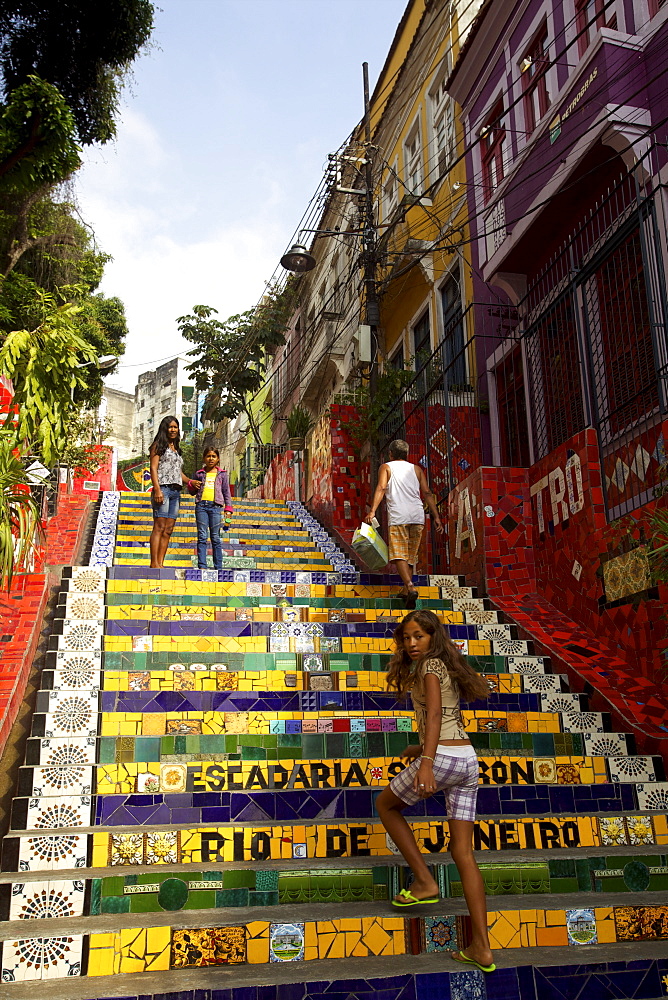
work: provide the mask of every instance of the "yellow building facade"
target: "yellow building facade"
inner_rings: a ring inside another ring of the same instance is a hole
[[[451,369],[450,385],[460,388],[473,384],[474,360],[466,346],[473,332],[467,325],[466,308],[472,297],[463,137],[458,119],[458,108],[446,92],[446,83],[458,54],[461,36],[467,31],[480,4],[462,3],[445,4],[414,0],[407,7],[371,99],[372,149],[378,231],[377,276],[380,309],[379,348],[380,367],[419,368],[445,339],[438,363]]]

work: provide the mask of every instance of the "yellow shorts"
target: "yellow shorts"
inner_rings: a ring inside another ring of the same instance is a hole
[[[423,524],[405,524],[389,526],[389,561],[398,560],[404,560],[412,566],[416,565],[418,561],[418,553],[424,526]]]

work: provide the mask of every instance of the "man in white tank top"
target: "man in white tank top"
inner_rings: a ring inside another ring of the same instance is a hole
[[[416,564],[425,520],[424,506],[426,502],[439,534],[444,530],[434,497],[430,490],[423,468],[407,461],[409,444],[397,438],[389,446],[390,461],[381,465],[372,504],[368,512],[367,520],[371,521],[384,497],[386,502],[389,528],[389,560],[393,561],[403,584],[400,594],[404,598],[407,609],[415,608],[418,595],[413,583],[413,569]]]

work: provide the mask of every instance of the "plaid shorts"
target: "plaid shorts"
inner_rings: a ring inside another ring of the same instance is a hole
[[[433,764],[433,770],[437,792],[445,791],[447,815],[449,819],[475,821],[479,771],[478,759],[475,752],[462,756],[455,756],[437,750]],[[421,800],[419,795],[413,790],[413,782],[420,766],[421,758],[418,757],[390,781],[390,789],[400,799],[408,805],[413,805]]]
[[[418,561],[418,553],[424,526],[423,524],[405,524],[403,525],[390,525],[389,530],[389,561],[398,560],[404,560],[414,567]]]

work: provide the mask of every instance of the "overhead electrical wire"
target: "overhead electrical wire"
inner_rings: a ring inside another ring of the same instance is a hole
[[[313,214],[317,213],[330,196],[327,191],[320,191],[324,186],[322,181],[306,209],[301,221],[299,228],[294,232],[296,236],[311,226],[303,224],[313,219]],[[463,151],[454,162],[449,165],[447,172],[440,176],[427,188],[421,197],[425,197],[449,175],[454,166],[463,159],[466,155],[476,144],[480,142],[481,137],[479,136],[467,144],[465,142]],[[589,27],[595,24],[600,15],[596,15],[589,21],[585,25],[568,44],[565,48],[558,53],[548,65],[546,69],[555,64],[557,60],[563,56],[577,41],[580,35],[589,30]],[[426,252],[430,253],[442,249],[447,249],[461,253],[461,247],[471,242],[471,239],[459,241],[457,246],[448,246],[440,247],[437,245],[430,246]],[[327,344],[324,350],[316,361],[311,363],[311,370],[319,363],[331,347],[349,324],[349,320],[345,325],[343,331],[337,331],[332,342]],[[341,149],[346,149],[355,139],[359,132],[359,124],[350,135],[346,142],[339,147]],[[411,262],[403,272],[398,272],[391,276],[391,280],[395,280],[398,277],[407,272],[421,259],[418,255],[415,260]],[[524,92],[508,105],[508,108],[504,107],[504,118],[512,107],[524,100]],[[468,225],[469,220],[476,218],[486,210],[484,209],[468,216],[463,225]],[[263,389],[275,375],[277,370],[275,366],[263,384]],[[541,207],[537,205],[513,221],[516,223],[522,218]],[[287,398],[296,387],[296,383],[293,386],[286,389],[283,398]],[[563,158],[564,149],[561,149],[558,156],[553,157],[551,162]],[[595,90],[591,95],[587,95],[587,103],[596,97],[597,93]],[[432,217],[432,222],[435,221],[440,225],[440,221],[435,213],[431,213]],[[319,261],[319,271],[322,267],[322,264],[326,261],[327,256]],[[392,79],[396,79],[403,67],[400,67],[394,75]],[[399,175],[398,179],[408,191],[408,187]],[[614,0],[606,0],[604,7],[607,8]],[[564,27],[563,31],[571,25],[575,19],[574,18]],[[289,355],[280,363],[282,364],[289,362]],[[471,181],[466,180],[466,185],[475,184],[475,180]],[[636,28],[636,31],[640,30],[647,22],[645,22]],[[647,80],[638,92],[648,86]],[[413,94],[409,97],[414,104],[415,95]],[[509,92],[510,86],[503,93],[504,97]],[[654,123],[653,129],[657,128],[661,123]],[[352,263],[351,268],[357,269],[356,263]],[[297,349],[297,344],[295,347],[290,349],[289,354],[293,351]],[[472,267],[471,262],[465,261],[468,267]],[[451,43],[447,51],[449,53],[453,47]],[[431,160],[428,157],[425,162],[427,166]],[[345,231],[340,235],[344,238],[347,235]],[[541,205],[548,203],[550,199],[546,199]],[[426,211],[428,206],[420,206]],[[298,373],[298,379],[301,380],[301,373]],[[664,74],[659,73],[655,79]],[[385,162],[386,169],[390,165]],[[350,281],[350,274],[346,282]],[[544,163],[540,170],[544,169]],[[610,80],[606,81],[609,85]],[[307,214],[311,211],[311,215]],[[396,224],[391,228],[395,228]],[[539,172],[537,170],[534,174]],[[350,203],[344,209],[348,207]]]

